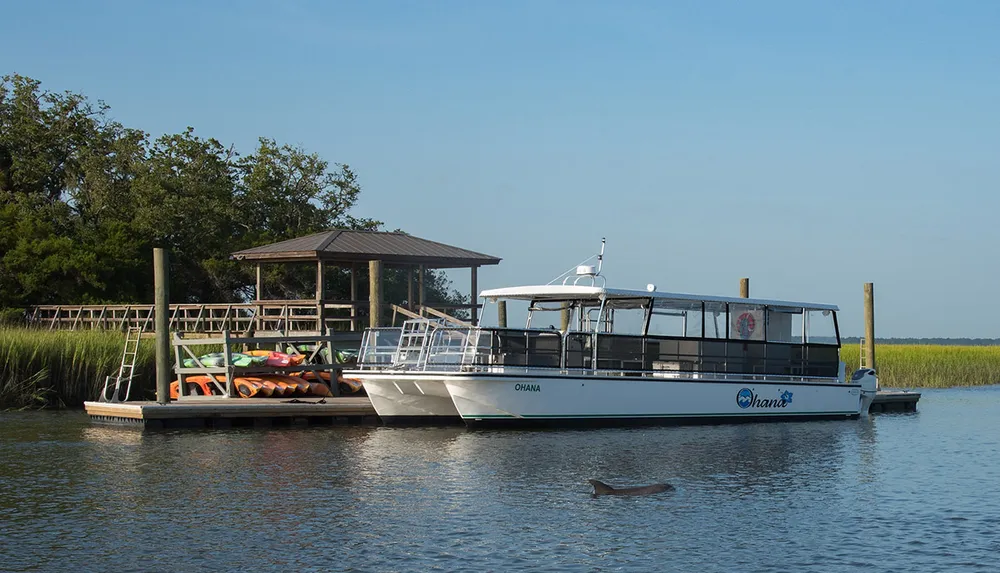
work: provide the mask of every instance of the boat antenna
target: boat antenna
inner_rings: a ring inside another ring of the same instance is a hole
[[[554,278],[547,284],[551,285],[573,273],[579,269],[583,265],[595,258],[595,255],[591,255],[576,265]],[[596,255],[598,262],[598,268],[594,275],[595,276],[600,275],[602,265],[606,239],[602,237],[602,244],[600,254]]]
[[[606,238],[602,237],[600,254],[598,256],[598,266],[596,274],[600,275],[603,263],[603,257],[605,249]]]

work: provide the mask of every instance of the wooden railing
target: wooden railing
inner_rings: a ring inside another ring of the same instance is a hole
[[[323,303],[300,301],[269,301],[253,303],[170,304],[170,330],[177,332],[200,333],[220,333],[226,331],[243,334],[259,331],[310,332],[321,333],[331,329],[338,331],[361,331],[368,326],[369,302],[330,301]],[[155,324],[154,305],[44,305],[29,308],[27,313],[28,325],[53,330],[88,330],[92,329],[125,330],[130,327],[140,328],[144,332],[152,332]],[[441,305],[436,308],[424,307],[425,315],[439,313],[442,307],[467,309],[471,306]],[[391,312],[397,305],[386,304],[384,308]]]

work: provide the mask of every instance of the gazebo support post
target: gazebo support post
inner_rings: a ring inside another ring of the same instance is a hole
[[[408,310],[413,310],[415,306],[414,301],[414,276],[413,267],[412,265],[408,267],[407,278],[407,302],[406,306]]]
[[[316,289],[317,319],[317,332],[321,334],[325,332],[325,306],[324,302],[325,286],[325,274],[326,266],[324,260],[317,260],[317,266]]]
[[[375,328],[381,326],[382,300],[382,261],[378,260],[371,260],[369,264],[370,294],[369,298],[370,304],[370,327]]]
[[[425,267],[421,264],[418,269],[418,296],[419,312],[423,317],[423,308],[425,304]]]
[[[357,307],[358,303],[357,274],[357,263],[351,263],[350,272],[350,288],[351,310],[350,309],[351,323],[350,330],[354,331],[358,330],[358,311]]]

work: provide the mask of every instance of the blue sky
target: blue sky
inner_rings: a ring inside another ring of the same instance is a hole
[[[750,276],[752,296],[839,303],[843,335],[861,334],[863,282],[875,282],[878,336],[1000,337],[997,248],[1000,244],[1000,113],[1000,3],[987,1],[589,2],[584,1],[464,2],[9,2],[0,21],[0,71],[39,78],[46,89],[78,91],[111,104],[113,118],[156,135],[194,128],[248,153],[261,135],[300,146],[356,169],[364,188],[356,213],[423,237],[503,257],[501,265],[480,271],[481,288],[547,281],[608,242],[605,271],[612,286],[716,294],[737,294],[739,277]],[[468,272],[453,272],[456,287],[468,290]]]

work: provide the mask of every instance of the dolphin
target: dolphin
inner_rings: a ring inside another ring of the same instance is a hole
[[[670,484],[657,484],[635,487],[619,488],[615,488],[595,479],[590,479],[589,482],[594,488],[593,496],[606,495],[615,495],[632,496],[647,495],[669,491],[676,489]]]

